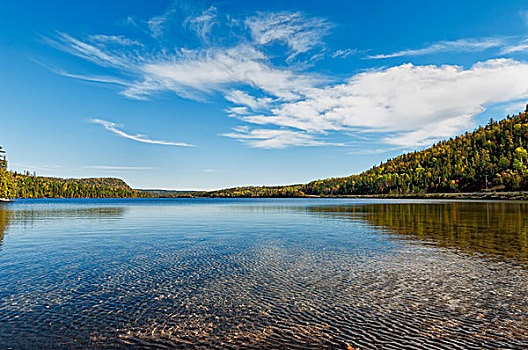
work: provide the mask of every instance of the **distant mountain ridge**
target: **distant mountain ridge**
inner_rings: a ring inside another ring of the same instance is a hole
[[[475,192],[484,190],[507,191],[528,190],[527,148],[528,144],[528,105],[527,110],[515,116],[509,116],[498,122],[492,120],[485,126],[451,139],[440,142],[424,150],[408,153],[386,161],[358,175],[313,181],[307,184],[267,187],[239,187],[207,192],[201,192],[196,195],[214,197],[295,197],[310,196],[371,195],[390,194],[395,195],[437,193]]]

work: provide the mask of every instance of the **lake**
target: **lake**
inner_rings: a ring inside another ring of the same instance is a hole
[[[67,199],[63,200],[21,200],[0,206],[0,348],[109,348],[136,347],[165,348],[182,347],[213,348],[319,348],[402,349],[524,349],[528,348],[528,203],[517,202],[321,199]]]

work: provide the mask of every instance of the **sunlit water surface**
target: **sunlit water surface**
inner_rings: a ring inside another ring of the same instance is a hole
[[[119,348],[123,347],[274,348],[347,348],[347,344],[362,349],[467,349],[528,349],[528,205],[520,202],[458,202],[304,199],[290,200],[148,199],[144,200],[22,200],[0,206],[0,348]]]

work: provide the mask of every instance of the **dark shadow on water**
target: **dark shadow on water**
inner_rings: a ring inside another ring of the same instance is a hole
[[[475,253],[489,257],[502,258],[528,264],[528,204],[516,202],[447,202],[425,203],[383,203],[375,204],[335,206],[315,206],[306,208],[309,212],[335,219],[353,220],[362,222],[392,235],[399,239],[408,239],[429,242],[442,247],[456,248],[469,253]]]

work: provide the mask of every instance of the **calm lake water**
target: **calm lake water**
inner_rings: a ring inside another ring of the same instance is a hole
[[[517,202],[456,202],[314,199],[136,199],[132,200],[22,200],[0,206],[0,348],[118,348],[122,347],[275,348],[347,348],[347,344],[362,349],[528,349],[528,204]]]

